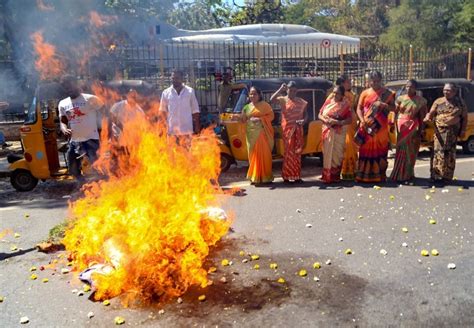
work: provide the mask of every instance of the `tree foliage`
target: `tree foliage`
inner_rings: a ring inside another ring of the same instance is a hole
[[[167,22],[181,29],[198,30],[221,27],[228,24],[230,9],[229,5],[220,0],[197,0],[193,2],[186,2],[186,1],[177,3],[174,9],[169,14],[167,18]]]
[[[386,32],[381,35],[381,43],[395,47],[402,47],[411,45],[422,48],[437,48],[441,47],[450,48],[467,44],[470,36],[472,45],[474,11],[472,1],[456,0],[402,0],[400,6],[392,9],[389,13],[389,26]]]
[[[237,6],[234,0],[234,7],[238,8],[231,15],[229,22],[229,24],[233,26],[236,25],[259,24],[272,23],[282,23],[284,20],[284,5],[283,1],[279,0],[268,0],[264,1],[256,1],[252,3],[248,3],[244,6]]]

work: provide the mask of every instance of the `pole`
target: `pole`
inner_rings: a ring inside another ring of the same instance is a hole
[[[472,76],[471,75],[472,57],[472,48],[469,48],[468,52],[468,56],[467,71],[467,80],[471,80]]]
[[[159,84],[161,89],[163,87],[164,77],[164,61],[163,57],[164,57],[163,43],[161,42],[160,41],[159,47],[160,65],[160,82]]]
[[[408,78],[411,79],[413,78],[413,47],[410,43],[409,52],[409,61],[408,74]]]
[[[344,54],[342,41],[339,46],[340,46],[340,75],[343,75],[344,73],[344,67],[345,63],[344,62],[344,58],[343,56]]]
[[[260,43],[261,42],[257,41],[257,52],[256,73],[258,78],[261,78],[261,62],[260,47]]]

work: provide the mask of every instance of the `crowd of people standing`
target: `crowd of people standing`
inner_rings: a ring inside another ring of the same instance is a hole
[[[428,112],[426,99],[417,94],[417,80],[408,80],[405,87],[406,92],[398,97],[382,84],[382,73],[375,71],[369,74],[369,87],[357,97],[351,89],[351,80],[346,76],[342,76],[337,79],[336,86],[329,95],[320,110],[318,116],[322,123],[322,137],[323,169],[321,179],[325,184],[336,183],[342,179],[368,183],[379,183],[387,180],[389,141],[389,130],[392,124],[397,131],[397,137],[394,167],[388,179],[399,182],[409,182],[415,178],[414,168],[421,142],[422,132],[427,122],[433,122],[435,133],[431,161],[431,179],[436,183],[451,183],[454,174],[457,139],[465,135],[467,123],[467,107],[457,94],[456,86],[448,82],[443,89],[444,97],[438,98]],[[241,120],[247,123],[247,141],[249,160],[249,167],[247,178],[255,185],[273,182],[272,167],[272,151],[274,143],[274,131],[271,123],[274,117],[272,106],[263,99],[261,91],[257,88],[251,86],[249,94],[250,103],[244,107]],[[304,144],[303,126],[307,119],[307,102],[297,96],[297,84],[291,80],[288,84],[284,84],[270,97],[270,103],[280,105],[282,118],[281,122],[284,147],[282,174],[284,183],[301,183],[301,155]],[[394,112],[395,118],[394,122],[389,121],[389,112]]]
[[[389,179],[398,182],[405,182],[415,179],[414,168],[421,142],[422,131],[426,122],[433,122],[435,131],[431,162],[431,178],[434,182],[449,183],[453,178],[456,159],[456,147],[458,138],[463,138],[467,128],[467,107],[457,94],[456,86],[448,82],[443,89],[444,97],[438,98],[428,112],[426,99],[417,94],[417,81],[411,80],[407,81],[404,94],[396,98],[395,93],[382,85],[382,74],[376,71],[369,74],[369,87],[358,96],[353,92],[350,79],[341,75],[319,111],[319,118],[322,123],[321,137],[322,141],[323,165],[321,180],[328,184],[346,180],[354,180],[358,182],[378,183],[386,181],[387,161],[389,146],[389,128],[392,123],[397,130],[397,137],[394,167]],[[281,111],[281,124],[284,147],[282,174],[283,183],[302,183],[301,172],[301,158],[304,145],[304,125],[308,120],[307,108],[309,103],[297,96],[298,87],[294,81],[282,85],[271,97],[268,104],[264,99],[262,93],[257,87],[251,87],[249,91],[249,103],[245,105],[241,114],[241,122],[246,123],[246,136],[249,164],[247,178],[255,185],[273,182],[272,153],[274,145],[274,130],[272,123],[275,116],[271,105],[279,104]],[[105,104],[96,96],[82,93],[73,77],[67,76],[62,79],[63,88],[68,96],[59,103],[62,132],[71,139],[67,156],[70,173],[81,180],[80,160],[86,153],[92,163],[96,160],[99,143],[100,116]],[[194,90],[183,83],[183,73],[175,70],[172,74],[172,85],[162,92],[160,108],[168,127],[168,133],[182,138],[200,132],[199,109]],[[133,101],[134,90],[129,90],[130,97],[114,105],[111,110],[112,130],[117,137],[128,116],[143,115],[143,110]],[[395,122],[389,122],[389,112],[395,112]],[[233,91],[232,84],[226,92]]]

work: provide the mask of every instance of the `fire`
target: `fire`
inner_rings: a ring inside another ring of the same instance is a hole
[[[38,57],[35,62],[35,66],[36,70],[40,73],[40,78],[44,80],[57,78],[63,74],[65,70],[65,66],[64,62],[57,58],[55,46],[44,41],[43,36],[41,32],[36,32],[31,35],[31,39],[33,40],[36,53]]]
[[[96,290],[95,299],[104,299],[123,294],[126,305],[133,301],[150,302],[180,296],[192,285],[207,286],[207,271],[202,265],[210,250],[227,232],[230,224],[229,220],[220,220],[210,209],[220,206],[222,200],[212,182],[217,180],[220,164],[218,142],[211,130],[187,140],[180,140],[166,135],[166,127],[156,115],[156,102],[149,107],[140,102],[150,117],[139,115],[125,125],[119,140],[107,142],[107,124],[102,132],[100,157],[95,166],[107,178],[88,184],[84,189],[85,197],[70,204],[71,225],[66,233],[64,244],[76,263],[78,271],[96,264],[105,264],[110,270],[106,273],[95,273],[93,279]],[[110,99],[116,98],[117,94],[96,86],[95,91]]]
[[[91,11],[89,15],[89,21],[90,25],[95,27],[96,28],[100,29],[113,23],[117,21],[117,16],[113,16],[103,15],[100,14],[95,11]]]
[[[45,4],[43,0],[36,0],[37,6],[41,11],[53,11],[55,9],[53,5],[49,4]]]

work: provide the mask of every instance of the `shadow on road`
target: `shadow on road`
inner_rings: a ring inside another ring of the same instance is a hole
[[[25,250],[21,250],[11,253],[0,253],[0,261],[14,257],[20,256],[33,251],[37,249],[33,247]]]
[[[265,326],[271,326],[272,319],[259,317],[259,311],[287,307],[304,308],[306,313],[321,312],[331,321],[350,323],[354,317],[360,317],[360,308],[353,304],[362,304],[366,287],[368,282],[361,278],[343,271],[340,267],[325,265],[322,260],[328,258],[321,254],[311,254],[279,253],[271,255],[261,254],[259,260],[251,260],[251,250],[261,248],[266,242],[261,240],[249,240],[242,236],[231,235],[222,240],[218,247],[214,248],[204,266],[205,268],[216,267],[216,271],[208,274],[208,279],[212,281],[211,285],[205,288],[196,287],[189,290],[182,297],[182,304],[177,305],[175,299],[159,305],[168,313],[176,315],[182,320],[189,320],[195,324],[202,322],[208,326],[235,326],[236,320],[241,320],[244,313],[251,313],[254,322],[266,322]],[[232,265],[222,267],[221,262],[223,258],[233,261]],[[312,266],[315,261],[322,261],[322,268],[318,270]],[[297,273],[303,269],[307,270],[307,275],[301,276]],[[205,295],[205,301],[198,302],[199,295]],[[270,268],[270,263],[277,263],[277,269]],[[241,256],[240,250],[248,250]],[[278,326],[282,322],[273,322]]]

